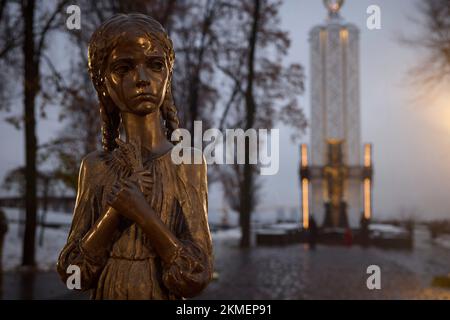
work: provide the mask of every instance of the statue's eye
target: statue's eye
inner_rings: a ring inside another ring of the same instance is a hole
[[[124,74],[130,71],[131,70],[131,66],[127,64],[118,64],[120,65],[116,65],[113,70],[115,71],[113,72],[120,74]]]
[[[153,60],[155,61],[151,61],[150,64],[151,69],[158,72],[163,70],[164,66],[164,65],[163,61],[159,60]]]

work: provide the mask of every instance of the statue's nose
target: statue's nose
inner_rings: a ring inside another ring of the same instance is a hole
[[[137,69],[137,84],[138,86],[142,86],[149,85],[150,83],[150,78],[144,66],[138,66]]]

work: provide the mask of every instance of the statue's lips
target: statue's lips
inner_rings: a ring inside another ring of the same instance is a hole
[[[148,93],[140,93],[142,94],[138,94],[133,97],[135,99],[142,100],[155,101],[156,99],[157,98],[153,95]]]

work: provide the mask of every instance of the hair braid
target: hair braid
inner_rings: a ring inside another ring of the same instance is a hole
[[[113,151],[117,147],[116,138],[118,138],[120,134],[120,125],[121,119],[119,111],[116,109],[109,112],[108,111],[104,104],[100,101],[100,113],[102,121],[102,146],[105,151]]]
[[[177,115],[177,109],[173,101],[172,93],[170,87],[167,91],[166,96],[163,103],[161,107],[161,113],[164,120],[167,131],[166,135],[168,139],[174,143],[174,144],[178,142],[178,138],[172,141],[172,134],[175,130],[179,128],[180,121]]]

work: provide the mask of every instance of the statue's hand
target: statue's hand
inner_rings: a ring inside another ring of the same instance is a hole
[[[147,195],[151,194],[152,190],[153,183],[153,179],[150,172],[149,171],[141,170],[143,171],[138,171],[133,173],[130,177],[129,180],[130,180],[137,183],[141,191],[144,195],[148,194]]]
[[[108,199],[107,203],[125,217],[141,225],[143,224],[145,220],[149,217],[152,209],[147,202],[143,193],[140,189],[141,185],[132,175],[131,177],[120,181],[113,186],[111,194]]]

